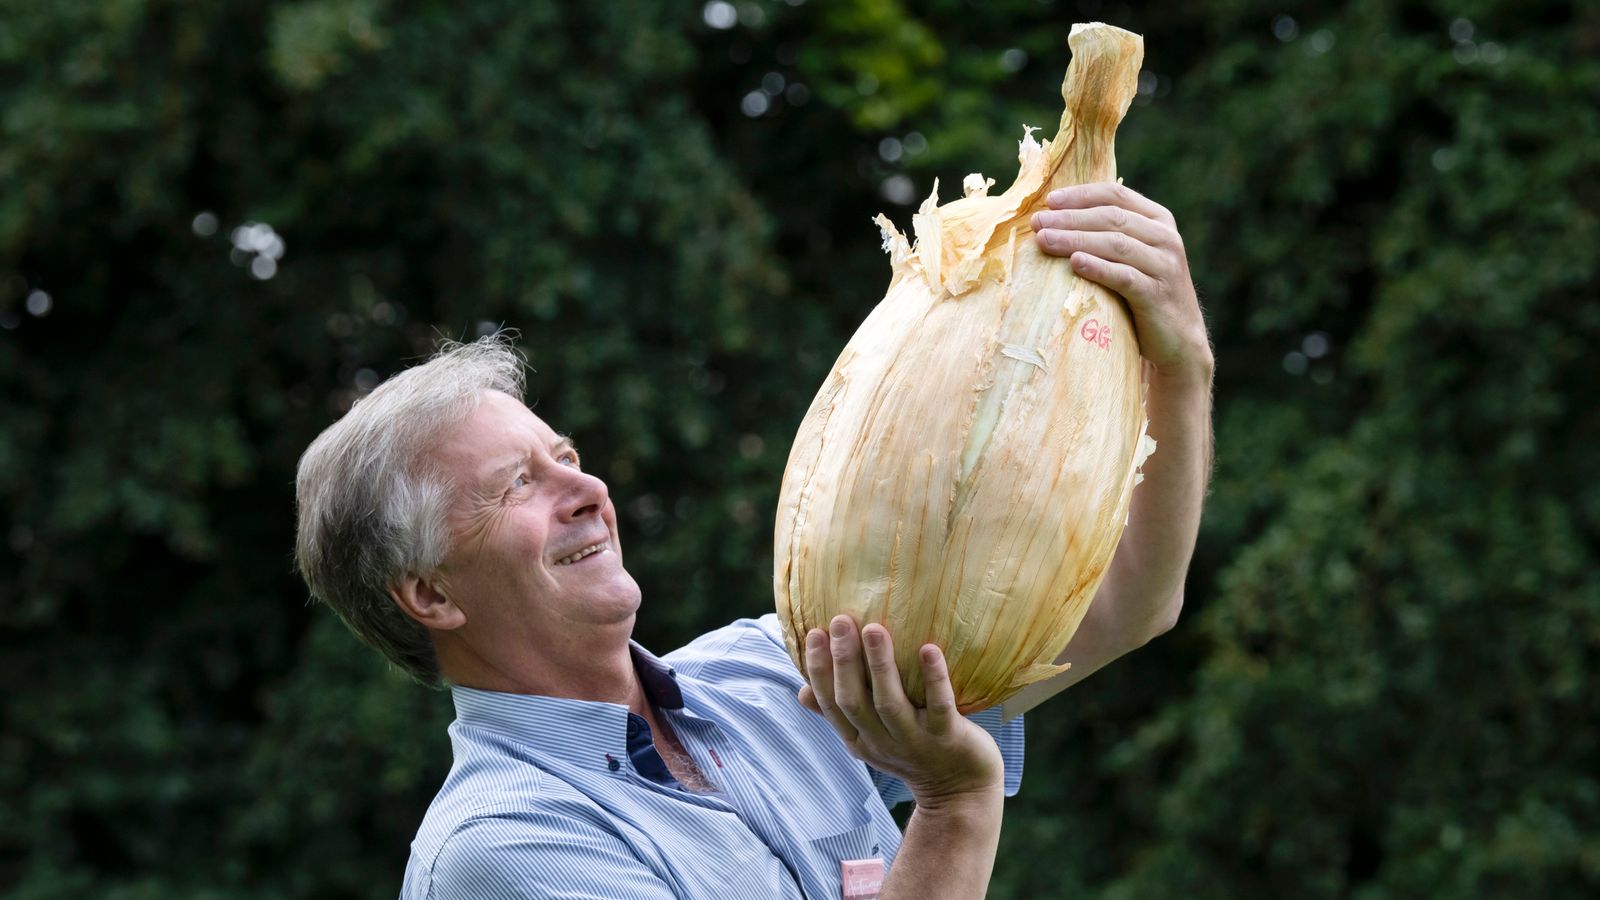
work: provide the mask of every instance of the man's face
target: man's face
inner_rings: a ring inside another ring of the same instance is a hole
[[[591,626],[630,625],[640,602],[639,586],[623,567],[614,509],[603,481],[581,471],[577,450],[519,401],[501,392],[485,391],[478,407],[434,448],[433,459],[455,483],[449,518],[453,546],[439,572],[439,582],[446,596],[464,611],[467,622],[458,633],[483,647],[527,648],[593,633]]]

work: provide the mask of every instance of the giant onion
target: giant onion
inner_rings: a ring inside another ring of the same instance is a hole
[[[1106,572],[1123,530],[1139,467],[1155,446],[1145,432],[1141,357],[1127,308],[1119,296],[1074,274],[1067,260],[1043,255],[1032,238],[1030,219],[1053,188],[1115,179],[1114,132],[1135,94],[1143,48],[1140,36],[1097,23],[1074,26],[1068,41],[1073,54],[1062,89],[1066,106],[1056,138],[1040,143],[1025,129],[1017,181],[1000,196],[988,196],[989,181],[969,175],[964,197],[939,206],[936,188],[913,217],[915,247],[883,216],[877,217],[894,270],[888,292],[849,341],[803,418],[784,475],[775,530],[775,597],[790,653],[803,672],[802,637],[840,613],[889,627],[908,695],[924,700],[916,649],[931,641],[945,652],[961,710],[986,708],[1063,669],[1054,663],[1076,630]]]

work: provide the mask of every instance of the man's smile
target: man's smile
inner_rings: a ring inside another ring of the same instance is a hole
[[[609,550],[610,546],[609,539],[585,547],[573,553],[556,560],[555,564],[559,566],[570,565],[577,563],[590,557]]]

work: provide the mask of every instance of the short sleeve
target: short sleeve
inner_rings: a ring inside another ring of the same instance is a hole
[[[430,897],[439,900],[611,900],[620,896],[645,900],[674,900],[672,888],[632,853],[620,837],[590,823],[549,815],[520,812],[503,816],[486,816],[469,819],[447,839],[432,867]]]
[[[1008,721],[1003,720],[1001,706],[997,706],[970,714],[967,718],[980,726],[994,738],[1001,752],[1004,766],[1004,796],[1014,797],[1020,790],[1024,757],[1024,716],[1018,716]],[[885,805],[891,808],[913,799],[911,792],[899,778],[869,769],[873,783]]]
[[[680,651],[686,664],[709,670],[716,666],[730,667],[738,663],[746,672],[756,665],[791,692],[805,682],[788,654],[776,615],[769,613],[756,620],[739,620],[731,626],[708,635]],[[969,719],[983,728],[994,738],[1001,752],[1004,765],[1004,794],[1009,798],[1020,791],[1024,754],[1024,716],[1018,716],[1008,721],[1003,720],[1001,707],[997,706],[968,715]],[[901,779],[867,768],[874,786],[888,808],[914,799]],[[741,640],[752,628],[763,633],[768,640],[746,642]]]

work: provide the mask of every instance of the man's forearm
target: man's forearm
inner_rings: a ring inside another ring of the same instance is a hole
[[[1003,807],[1003,792],[997,784],[994,790],[980,794],[967,795],[954,802],[919,805],[912,815],[894,863],[887,875],[878,896],[879,900],[966,900],[985,897],[998,845]]]
[[[1181,601],[1184,582],[1194,550],[1212,466],[1211,369],[1210,364],[1187,375],[1173,376],[1152,373],[1147,404],[1151,434],[1159,446],[1142,468],[1146,480],[1133,492],[1128,525],[1105,581],[1111,584],[1125,623],[1141,621],[1149,625],[1147,638],[1169,629],[1175,621]]]
[[[1052,687],[1067,687],[1173,626],[1181,607],[1184,580],[1192,557],[1212,466],[1211,367],[1209,360],[1184,373],[1151,372],[1147,408],[1150,435],[1157,441],[1157,450],[1143,465],[1144,482],[1133,491],[1127,527],[1100,588],[1080,628],[1058,661],[1073,665]]]

